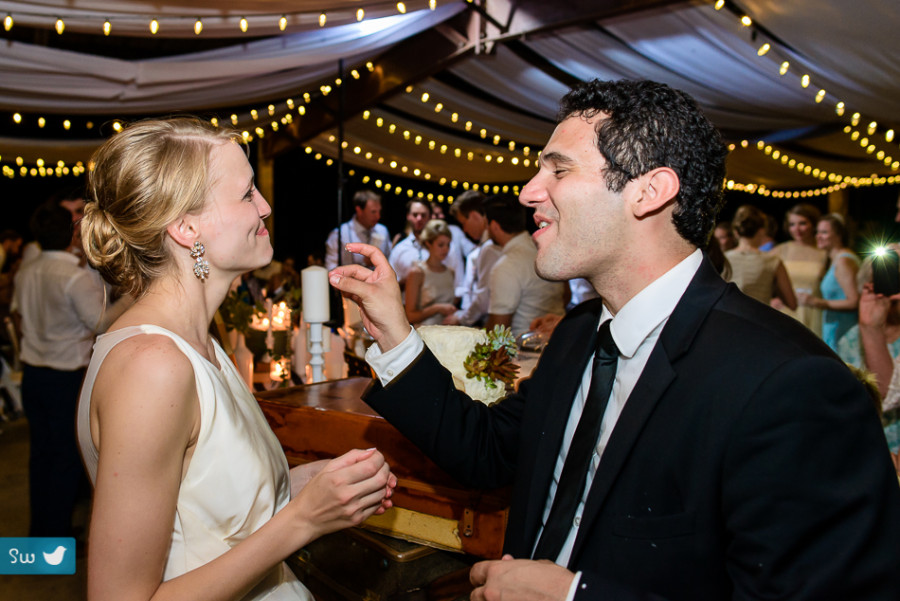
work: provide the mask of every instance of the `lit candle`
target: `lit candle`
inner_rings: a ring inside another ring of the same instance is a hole
[[[311,266],[302,270],[301,274],[302,284],[302,308],[304,321],[308,323],[323,323],[330,320],[328,271],[324,267],[318,266]]]

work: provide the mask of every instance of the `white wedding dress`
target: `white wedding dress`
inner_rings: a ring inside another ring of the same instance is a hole
[[[221,347],[215,342],[216,359],[222,369],[217,368],[179,336],[159,326],[143,325],[126,327],[98,337],[82,390],[78,411],[78,439],[92,483],[96,481],[98,456],[90,434],[90,400],[92,388],[103,360],[116,344],[134,335],[155,334],[169,336],[190,360],[194,369],[201,414],[201,423],[196,447],[180,486],[172,537],[163,580],[169,580],[203,565],[218,557],[262,526],[290,500],[290,482],[287,462],[280,445],[252,394]],[[283,562],[270,572],[244,599],[248,601],[281,601],[312,600],[312,596]]]

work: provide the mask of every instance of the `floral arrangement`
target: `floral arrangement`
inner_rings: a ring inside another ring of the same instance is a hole
[[[514,383],[520,367],[512,361],[517,356],[517,346],[511,331],[507,326],[495,325],[493,329],[487,333],[487,341],[476,345],[464,362],[466,377],[481,380],[489,388],[496,388],[499,381],[509,389]]]
[[[429,325],[416,328],[419,335],[441,364],[451,372],[456,389],[465,391],[471,398],[489,405],[503,398],[513,386],[519,367],[512,360],[518,354],[515,340],[508,328],[498,326],[490,332],[482,329],[460,326]]]

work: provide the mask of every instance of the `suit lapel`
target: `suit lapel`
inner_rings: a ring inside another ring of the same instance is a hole
[[[589,493],[569,565],[576,565],[576,560],[608,495],[649,417],[669,386],[679,376],[674,365],[681,356],[689,350],[695,336],[712,307],[726,289],[726,284],[705,258],[693,279],[670,317],[620,415],[600,462]]]
[[[538,389],[532,392],[544,396],[534,400],[543,404],[540,420],[541,428],[535,451],[535,461],[530,478],[524,522],[523,540],[533,545],[540,525],[554,469],[575,395],[580,385],[584,371],[596,345],[597,325],[602,308],[601,302],[597,300],[585,303],[573,310],[579,313],[567,319],[565,330],[554,335],[551,344],[559,345],[545,356],[552,361],[539,367],[547,370],[547,375],[541,376]]]

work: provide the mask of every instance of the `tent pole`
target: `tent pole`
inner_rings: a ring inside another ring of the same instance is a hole
[[[343,175],[344,166],[343,157],[345,97],[343,81],[344,73],[344,67],[343,60],[341,57],[338,62],[338,77],[342,84],[338,88],[338,130],[337,175],[338,179],[337,186],[337,228],[342,223],[343,207],[344,173]],[[342,249],[338,249],[339,254]]]

